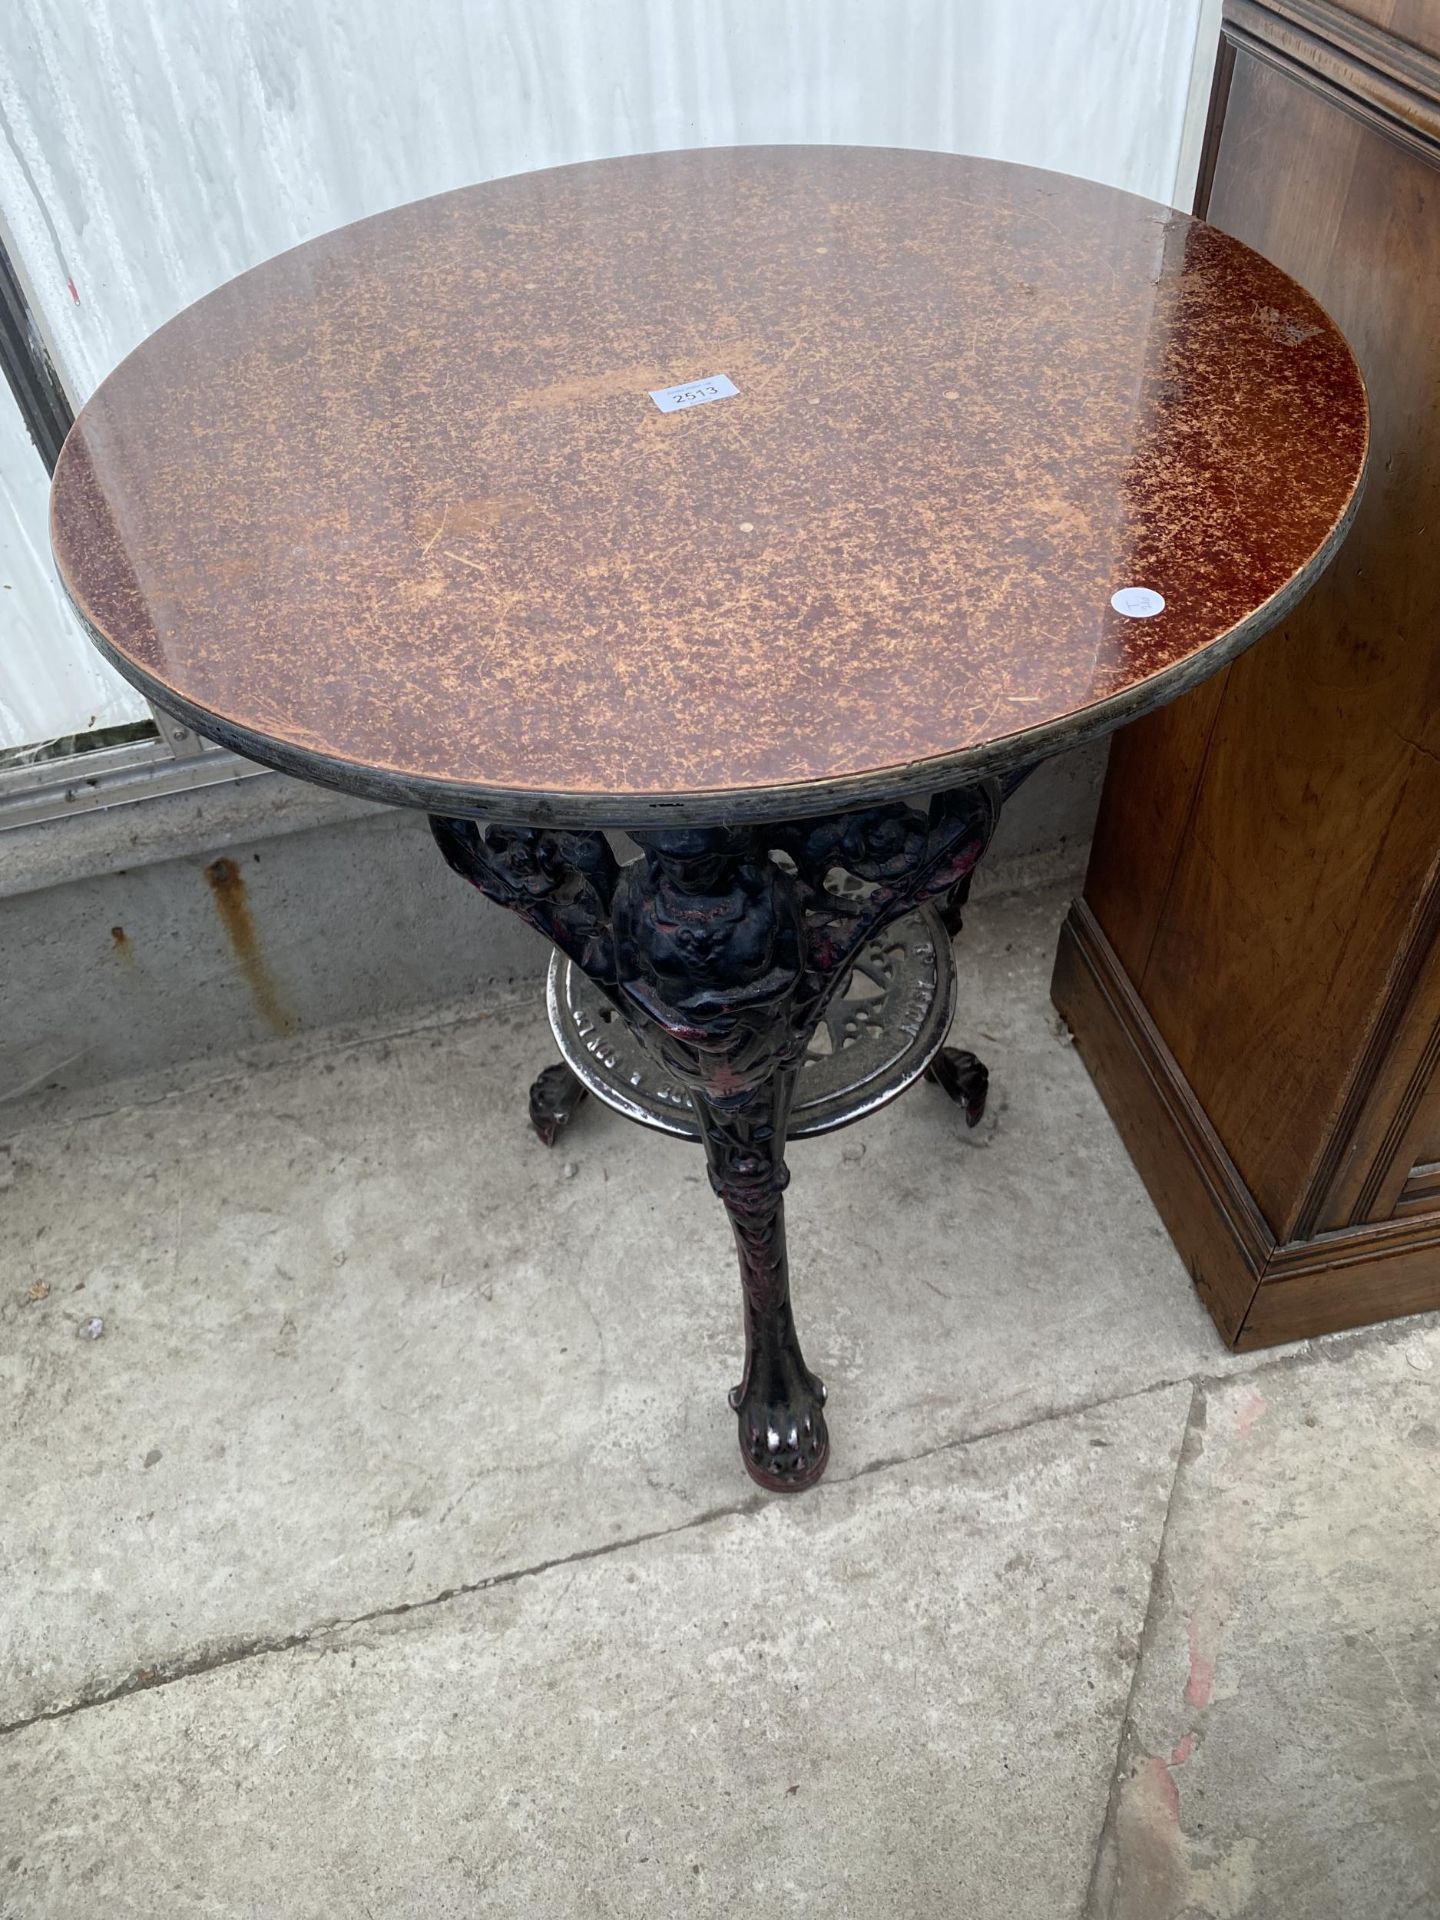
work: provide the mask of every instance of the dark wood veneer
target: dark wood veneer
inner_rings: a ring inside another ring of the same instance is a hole
[[[83,409],[58,462],[51,517],[59,572],[98,646],[163,708],[257,759],[357,792],[449,813],[577,825],[782,819],[938,787],[1028,761],[1160,705],[1223,665],[1284,614],[1343,538],[1365,463],[1367,404],[1349,346],[1302,289],[1246,246],[1184,215],[1088,181],[971,157],[879,149],[778,147],[630,156],[493,181],[373,216],[258,266],[178,315],[112,372]],[[723,373],[738,390],[717,404],[661,413],[651,392]],[[1111,595],[1138,584],[1165,597],[1155,618],[1123,618]]]
[[[1087,884],[1062,937],[1054,995],[1218,1326],[1242,1348],[1440,1305],[1440,559],[1440,429],[1432,399],[1440,384],[1440,41],[1435,9],[1381,4],[1343,8],[1326,0],[1227,0],[1198,205],[1208,219],[1275,259],[1331,311],[1355,346],[1372,393],[1371,487],[1338,564],[1264,644],[1200,690],[1116,736]]]

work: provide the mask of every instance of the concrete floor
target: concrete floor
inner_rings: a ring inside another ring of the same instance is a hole
[[[405,1031],[314,1035],[155,1079],[9,1107],[0,1183],[0,1916],[154,1916],[729,1915],[750,1907],[829,1916],[1105,1916],[1107,1920],[1397,1920],[1440,1912],[1440,1325],[1430,1318],[1239,1360],[1221,1348],[1045,996],[1061,893],[983,899],[960,942],[962,1030],[992,1065],[993,1115],[976,1134],[928,1087],[849,1133],[795,1147],[789,1212],[805,1350],[830,1387],[833,1464],[820,1490],[785,1503],[743,1478],[723,1393],[737,1373],[738,1316],[728,1237],[697,1155],[590,1107],[549,1155],[525,1128],[524,1085],[550,1053],[538,1005],[451,1009]]]

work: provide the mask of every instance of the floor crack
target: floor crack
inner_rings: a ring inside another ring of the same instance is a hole
[[[1145,1662],[1157,1630],[1166,1564],[1166,1550],[1177,1493],[1204,1428],[1208,1402],[1204,1382],[1192,1382],[1192,1393],[1156,1546],[1142,1624],[1136,1647],[1124,1711],[1121,1719],[1105,1814],[1097,1840],[1083,1913],[1084,1920],[1105,1920],[1113,1910],[1114,1883],[1107,1886],[1107,1866],[1111,1860],[1120,1802],[1126,1784],[1132,1756],[1136,1699]]]
[[[81,1698],[0,1723],[0,1737],[259,1657],[292,1651],[326,1635],[404,1617],[525,1579],[687,1533],[725,1519],[759,1514],[776,1499],[759,1491],[729,1503],[713,1507],[666,1527],[651,1529],[448,1587],[416,1600],[393,1602],[356,1614],[327,1617],[290,1632],[233,1639],[205,1650],[140,1667]],[[1121,1733],[1110,1800],[1095,1863],[1096,1874],[1112,1824],[1115,1799],[1121,1779],[1135,1687],[1148,1638],[1172,1506],[1185,1462],[1186,1447],[1209,1391],[1282,1368],[1322,1364],[1362,1346],[1398,1343],[1412,1333],[1407,1320],[1328,1337],[1324,1346],[1310,1342],[1234,1373],[1181,1375],[959,1434],[911,1453],[877,1457],[842,1475],[831,1474],[819,1490],[820,1496],[885,1472],[922,1464],[940,1455],[1023,1433],[1032,1428],[1074,1419],[1188,1385],[1192,1396],[1181,1453],[1170,1488],[1141,1639]]]
[[[63,1719],[141,1692],[151,1691],[255,1658],[291,1651],[323,1636],[406,1616],[568,1566],[573,1566],[703,1527],[721,1519],[756,1513],[768,1502],[759,1492],[732,1505],[712,1508],[669,1527],[653,1529],[452,1586],[414,1601],[394,1602],[357,1614],[323,1618],[291,1633],[255,1636],[231,1641],[205,1651],[134,1670],[111,1685],[59,1706],[46,1708],[0,1726],[0,1738],[42,1723]]]

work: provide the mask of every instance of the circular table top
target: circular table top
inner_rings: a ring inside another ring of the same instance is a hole
[[[98,646],[156,702],[251,757],[376,798],[512,820],[610,824],[795,816],[955,781],[1063,746],[1167,699],[1230,658],[1297,600],[1343,536],[1365,466],[1368,424],[1364,385],[1346,343],[1320,307],[1279,269],[1207,224],[1099,185],[1003,163],[903,150],[787,147],[694,151],[597,162],[495,181],[393,210],[324,236],[248,272],[171,320],[110,374],[80,415],[55,472],[51,526],[61,576]],[[684,382],[736,391],[664,412],[651,394]]]

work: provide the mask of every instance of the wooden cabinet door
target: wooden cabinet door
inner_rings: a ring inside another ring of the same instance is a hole
[[[1391,1166],[1377,1180],[1355,1143],[1380,1075],[1412,1070],[1394,1058],[1433,931],[1425,904],[1440,839],[1440,106],[1412,100],[1405,123],[1354,89],[1380,83],[1351,61],[1351,87],[1334,81],[1339,55],[1321,70],[1252,35],[1282,14],[1344,25],[1340,9],[1311,0],[1264,8],[1232,0],[1226,14],[1230,46],[1219,84],[1224,115],[1208,151],[1208,218],[1279,262],[1326,305],[1354,344],[1370,388],[1375,439],[1366,500],[1335,566],[1293,616],[1215,684],[1117,739],[1085,897],[1278,1242],[1350,1223],[1359,1193],[1394,1195]],[[1382,1127],[1365,1150],[1399,1152]],[[1440,60],[1414,55],[1432,76],[1440,103]],[[1146,791],[1157,796],[1153,811],[1132,805]]]

